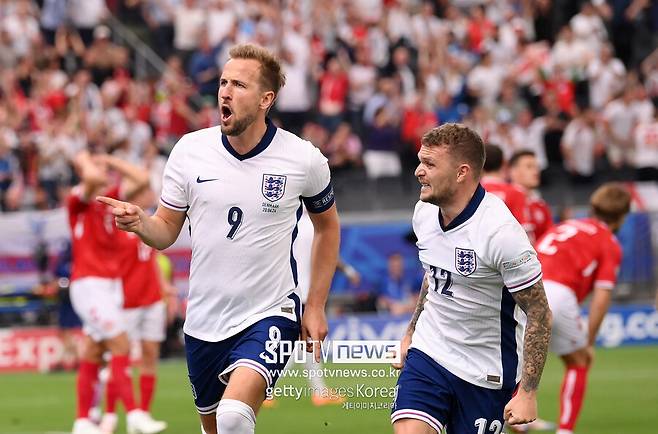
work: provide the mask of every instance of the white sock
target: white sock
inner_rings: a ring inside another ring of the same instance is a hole
[[[221,399],[216,411],[217,431],[222,434],[254,434],[256,418],[253,409],[249,406],[241,401],[230,399]]]
[[[310,383],[314,393],[321,394],[326,394],[327,388],[326,384],[322,375],[322,368],[320,363],[315,361],[312,353],[308,353],[305,362],[305,366],[307,370],[309,375],[308,379]]]
[[[561,429],[560,429],[555,433],[558,434],[573,434],[573,431]]]

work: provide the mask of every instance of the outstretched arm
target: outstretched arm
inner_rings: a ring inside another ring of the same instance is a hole
[[[524,341],[522,375],[518,391],[514,398],[506,405],[504,414],[507,422],[511,424],[529,423],[537,418],[537,412],[536,393],[546,360],[551,333],[552,318],[550,309],[546,298],[542,281],[540,281],[526,289],[511,294],[514,300],[527,315],[527,320]]]
[[[112,207],[112,211],[118,228],[125,231],[136,233],[142,240],[146,244],[159,250],[165,249],[175,242],[179,234],[184,222],[186,213],[181,211],[175,211],[159,205],[157,211],[153,216],[149,216],[139,207],[133,204],[121,201],[107,197],[99,196],[97,200]]]

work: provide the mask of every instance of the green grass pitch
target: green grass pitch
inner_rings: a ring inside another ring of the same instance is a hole
[[[576,434],[658,434],[658,347],[631,347],[615,349],[601,349],[597,351],[584,407]],[[74,396],[75,378],[73,374],[0,374],[0,434],[37,434],[69,432],[74,414]],[[389,409],[374,409],[331,407],[314,408],[309,399],[280,398],[275,408],[262,409],[258,417],[257,433],[264,434],[331,434],[344,433],[375,434],[392,432],[388,419]],[[168,434],[196,434],[200,432],[183,361],[170,361],[162,364],[153,409],[154,416],[166,420],[169,424]],[[558,359],[550,357],[542,380],[539,397],[540,416],[549,420],[556,420],[558,406],[557,397],[562,375],[562,366]],[[393,387],[396,378],[342,379],[328,379],[328,384],[333,387],[352,387],[353,392],[358,382],[373,387]],[[350,400],[353,407],[368,406],[370,402],[387,403],[388,399],[355,398]],[[288,378],[278,382],[281,387],[286,385],[305,386],[305,380]],[[353,365],[334,365],[333,368],[354,368]],[[357,366],[369,370],[383,365]],[[126,432],[122,417],[119,433]]]

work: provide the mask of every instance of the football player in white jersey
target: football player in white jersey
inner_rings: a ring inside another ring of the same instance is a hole
[[[420,258],[426,273],[416,309],[402,342],[403,364],[391,417],[396,434],[433,434],[446,430],[448,434],[500,434],[504,421],[514,425],[535,420],[537,414],[536,393],[546,358],[551,328],[551,317],[541,279],[541,266],[524,230],[501,200],[483,189],[479,182],[485,158],[484,146],[478,134],[464,125],[446,124],[425,133],[419,155],[420,163],[415,173],[421,185],[420,199],[415,208],[413,223]]]
[[[232,48],[220,79],[219,100],[221,125],[187,134],[176,144],[168,160],[163,179],[163,191],[156,214],[149,217],[135,205],[104,198],[98,199],[112,206],[118,227],[138,234],[147,245],[160,249],[170,246],[178,236],[185,219],[189,217],[192,248],[189,300],[184,328],[189,375],[194,399],[206,434],[249,434],[254,432],[256,416],[268,389],[273,386],[287,361],[281,341],[313,340],[306,349],[319,356],[319,344],[328,333],[324,309],[330,284],[337,262],[339,239],[339,224],[327,160],[311,143],[275,126],[266,116],[285,80],[278,60],[265,49],[252,45],[240,45]],[[302,201],[309,212],[314,229],[311,283],[305,310],[302,318],[293,245],[297,234],[297,223],[302,213]],[[280,357],[268,357],[279,349]]]

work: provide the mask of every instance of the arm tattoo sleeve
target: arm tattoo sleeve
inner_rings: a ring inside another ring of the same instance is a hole
[[[546,359],[550,339],[552,318],[545,294],[542,280],[530,287],[520,291],[512,293],[514,300],[527,315],[527,321],[524,339],[522,375],[520,386],[527,392],[537,390]]]
[[[417,305],[407,330],[407,334],[412,334],[415,330],[416,324],[420,315],[424,308],[424,305],[428,291],[428,282],[426,278],[424,278],[418,298]]]

